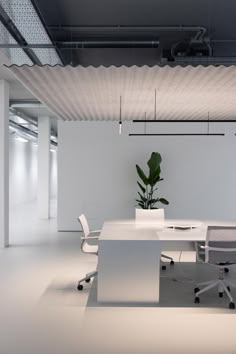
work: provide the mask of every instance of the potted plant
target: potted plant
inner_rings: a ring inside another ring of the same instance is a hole
[[[157,152],[152,152],[151,156],[147,163],[149,170],[148,176],[146,176],[140,166],[136,164],[136,168],[137,172],[142,184],[138,180],[137,182],[140,189],[138,193],[140,199],[136,199],[140,208],[145,209],[159,209],[156,206],[157,203],[161,203],[167,205],[170,203],[164,198],[159,198],[154,196],[154,192],[158,189],[155,185],[164,179],[160,177],[161,171],[160,165],[162,160],[161,155]]]

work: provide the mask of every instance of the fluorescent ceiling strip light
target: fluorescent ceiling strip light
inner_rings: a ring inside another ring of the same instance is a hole
[[[23,142],[28,142],[28,140],[24,138],[18,136],[14,138],[17,140]]]

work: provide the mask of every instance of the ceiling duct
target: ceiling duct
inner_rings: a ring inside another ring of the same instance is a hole
[[[181,41],[172,46],[171,50],[171,54],[174,59],[175,59],[179,57],[211,57],[212,55],[212,49],[209,43],[208,43],[203,39],[199,39],[201,40],[193,40],[195,41],[189,40]]]
[[[212,65],[216,66],[221,65],[227,66],[234,65],[236,64],[236,57],[219,57],[208,56],[204,57],[175,57],[174,60],[176,64],[180,64],[182,65],[186,64],[187,65]]]

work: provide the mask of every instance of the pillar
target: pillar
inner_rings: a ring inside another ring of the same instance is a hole
[[[9,86],[8,82],[4,80],[0,80],[0,247],[7,247],[9,244]]]
[[[49,117],[38,117],[38,212],[39,218],[44,219],[48,219],[50,216],[50,146],[51,126]]]

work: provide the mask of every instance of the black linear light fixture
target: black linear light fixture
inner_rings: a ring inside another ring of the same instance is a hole
[[[155,91],[155,95],[154,116],[154,120],[146,120],[146,111],[145,114],[145,120],[133,120],[134,123],[145,123],[145,132],[143,133],[130,133],[129,136],[225,136],[225,134],[223,133],[210,133],[209,130],[209,126],[210,122],[209,117],[209,111],[208,114],[208,120],[157,120],[156,117],[156,88]],[[167,123],[186,122],[198,122],[207,122],[208,124],[208,129],[207,133],[146,133],[146,123],[155,123],[153,122],[158,123],[162,122],[163,123],[169,122]],[[224,121],[216,121],[216,120],[212,122],[226,122]]]

